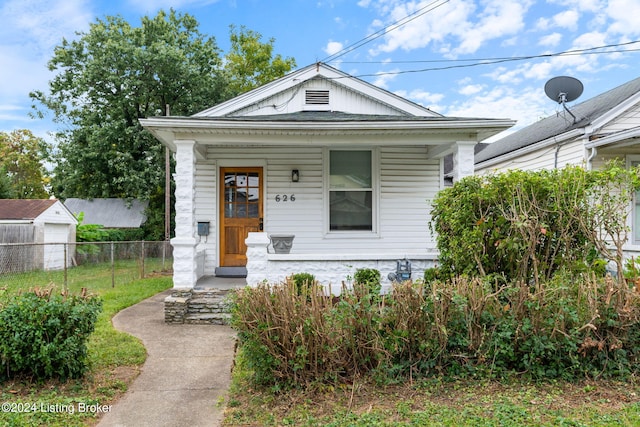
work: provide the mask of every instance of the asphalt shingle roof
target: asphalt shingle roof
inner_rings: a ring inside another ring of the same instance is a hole
[[[575,124],[571,115],[561,113],[550,116],[517,131],[493,143],[476,155],[475,164],[479,163],[508,153],[562,134],[571,130],[585,127],[626,99],[640,92],[640,77],[569,108],[576,117]]]
[[[126,201],[128,200],[113,198],[100,198],[90,199],[68,198],[64,203],[67,208],[77,216],[80,212],[84,212],[83,224],[96,224],[101,225],[106,228],[139,228],[146,220],[145,212],[148,202],[136,200]]]
[[[50,207],[58,201],[54,199],[0,199],[0,220],[33,220],[39,216]]]

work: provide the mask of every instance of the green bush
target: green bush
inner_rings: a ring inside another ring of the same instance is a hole
[[[293,282],[298,293],[299,296],[304,293],[308,293],[308,291],[316,282],[315,276],[309,273],[303,272],[300,273],[292,274],[288,279]]]
[[[94,329],[97,318],[101,308],[101,300],[96,297],[91,297],[64,295],[53,295],[49,292],[30,292],[17,296],[6,303],[0,310],[0,378],[10,378],[20,375],[26,375],[37,379],[58,378],[64,379],[81,377],[86,368],[87,340]]]
[[[354,283],[365,285],[369,288],[369,292],[374,295],[379,295],[381,290],[381,273],[377,269],[369,268],[363,268],[356,270],[354,276]]]

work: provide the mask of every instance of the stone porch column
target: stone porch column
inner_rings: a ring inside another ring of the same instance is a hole
[[[453,159],[453,174],[454,172],[453,180],[455,182],[467,176],[470,176],[474,174],[474,152],[477,141],[457,141],[454,146]]]
[[[266,232],[249,232],[246,240],[245,241],[247,248],[246,257],[247,255],[247,273],[246,282],[248,286],[254,286],[266,279],[269,279],[268,274],[268,245],[270,244],[270,240]]]
[[[174,288],[193,288],[197,280],[197,267],[195,227],[195,140],[176,140],[176,171],[174,176],[176,188],[175,193],[176,201],[175,206],[176,210],[175,221],[175,236],[171,241],[173,248],[173,278]]]

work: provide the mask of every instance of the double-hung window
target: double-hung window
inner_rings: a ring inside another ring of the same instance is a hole
[[[372,150],[330,150],[329,155],[329,231],[373,231],[374,203]]]

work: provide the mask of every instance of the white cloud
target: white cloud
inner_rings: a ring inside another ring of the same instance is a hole
[[[407,51],[423,48],[432,45],[434,50],[453,57],[462,54],[474,53],[491,40],[517,35],[524,27],[525,15],[533,0],[488,0],[480,2],[471,0],[454,0],[438,5],[431,1],[409,2],[379,0],[374,4],[386,25],[400,21],[410,14],[419,11],[424,14],[411,20],[396,28],[392,27],[384,36],[384,42],[368,52],[374,56],[382,52],[389,53],[401,49]],[[516,38],[503,41],[506,44],[515,44]]]
[[[537,120],[550,114],[553,110],[553,106],[546,97],[542,88],[533,87],[517,90],[511,85],[494,87],[462,102],[455,103],[445,110],[445,115],[455,117],[483,117],[506,118],[517,120],[516,129],[526,126]]]
[[[339,42],[331,41],[331,39],[323,49],[328,55],[332,55],[342,50],[343,48],[343,44]]]
[[[473,95],[478,93],[482,90],[484,86],[480,84],[473,84],[471,85],[466,85],[462,87],[458,90],[459,93],[463,95]]]
[[[539,39],[538,44],[542,46],[556,46],[559,44],[563,37],[561,33],[554,32],[554,33],[544,36]]]
[[[428,106],[436,104],[443,100],[444,95],[439,93],[432,93],[427,91],[419,90],[413,90],[407,94],[408,99],[412,100],[426,106]]]
[[[606,9],[606,13],[613,21],[609,29],[610,33],[615,33],[629,35],[636,35],[640,34],[640,25],[638,25],[638,18],[640,15],[640,3],[636,0],[610,0]]]
[[[392,69],[394,70],[389,70],[385,72],[381,72],[377,74],[375,79],[373,80],[372,84],[381,88],[388,89],[388,83],[393,80],[397,77],[397,73],[400,69]]]
[[[576,10],[567,10],[553,16],[552,20],[556,27],[565,28],[575,31],[577,28],[580,15]]]
[[[460,54],[470,53],[474,53],[488,41],[510,35],[516,34],[524,28],[524,17],[531,2],[521,1],[503,1],[492,1],[488,2],[485,10],[479,14],[480,20],[469,28],[460,33],[462,40],[460,45],[455,51]]]

